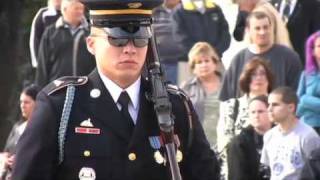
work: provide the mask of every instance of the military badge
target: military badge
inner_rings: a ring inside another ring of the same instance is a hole
[[[98,89],[92,89],[90,92],[90,96],[93,98],[97,98],[101,95],[101,91]]]
[[[182,153],[179,149],[177,150],[176,154],[176,158],[177,162],[181,162],[183,159],[183,154]],[[174,141],[178,149],[180,147],[180,141],[178,135],[175,134],[174,137]]]
[[[134,2],[136,3],[129,3],[127,4],[128,8],[133,9],[137,9],[141,7],[142,5],[142,3],[138,2]]]
[[[178,163],[182,161],[183,159],[183,155],[181,151],[179,150],[177,150],[176,155],[176,159]]]
[[[101,133],[100,129],[98,128],[94,128],[93,124],[92,123],[90,118],[88,118],[88,119],[81,122],[80,125],[82,127],[76,127],[75,129],[75,133],[82,134],[93,134],[97,135]]]
[[[165,159],[159,151],[157,150],[154,154],[154,158],[157,163],[160,164],[165,163]]]
[[[88,119],[81,122],[80,125],[80,126],[85,127],[93,127],[93,123],[92,125],[91,120],[89,117]]]
[[[79,173],[79,180],[95,180],[96,178],[96,174],[94,169],[89,167],[85,167],[81,168],[81,169]]]
[[[148,138],[150,139],[149,140],[151,147],[155,150],[154,155],[154,157],[155,161],[159,164],[163,164],[165,163],[165,159],[161,153],[160,151],[159,151],[163,144],[161,138],[158,136],[152,136]]]

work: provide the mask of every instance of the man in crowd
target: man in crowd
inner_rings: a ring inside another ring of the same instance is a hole
[[[267,60],[270,64],[273,72],[276,78],[275,81],[275,87],[283,85],[289,86],[295,89],[297,88],[300,75],[302,68],[299,58],[298,54],[289,48],[282,45],[276,44],[273,41],[273,35],[274,31],[271,27],[271,22],[269,17],[265,13],[261,12],[253,12],[248,16],[246,24],[246,30],[249,35],[251,41],[248,47],[240,51],[233,59],[228,69],[225,74],[223,81],[222,87],[219,98],[222,101],[228,100],[228,99],[240,96],[240,92],[238,82],[239,76],[242,70],[244,65],[251,59],[255,56],[259,56]]]
[[[220,7],[215,3],[209,0],[182,0],[182,4],[178,5],[173,15],[174,35],[178,43],[177,45],[181,47],[182,51],[182,59],[187,60],[188,58],[187,56],[189,51],[194,44],[200,41],[207,42],[216,50],[220,57],[221,57],[224,51],[228,49],[231,39],[228,24],[222,11]]]
[[[39,10],[33,19],[31,28],[29,44],[30,48],[31,59],[31,63],[34,68],[36,68],[38,64],[37,59],[38,51],[42,35],[46,28],[50,25],[56,22],[56,21],[61,15],[60,6],[61,8],[61,0],[48,0],[48,6],[40,9]]]
[[[272,3],[282,16],[284,21],[287,23],[287,27],[289,32],[290,39],[295,50],[300,56],[302,64],[305,64],[305,51],[304,46],[305,48],[305,42],[308,37],[309,36],[320,29],[320,22],[319,18],[320,14],[320,0],[271,0],[270,3]]]
[[[180,59],[181,50],[177,44],[178,44],[173,35],[173,21],[172,19],[173,9],[179,4],[180,0],[164,0],[164,3],[153,10],[153,14],[154,20],[153,26],[155,35],[157,38],[157,42],[159,53],[159,57],[162,65],[163,65],[166,75],[167,80],[174,84],[177,84],[178,70],[178,61],[182,59]]]
[[[36,70],[36,84],[43,87],[50,82],[62,76],[81,75],[86,75],[91,72],[95,65],[93,56],[87,50],[85,42],[85,36],[89,34],[88,24],[84,16],[84,5],[78,1],[80,0],[62,0],[61,9],[62,16],[57,20],[55,24],[50,25],[45,31],[42,37],[39,49],[38,60],[38,67]]]
[[[272,91],[268,99],[269,106],[268,109],[269,119],[277,125],[264,135],[264,144],[261,156],[261,163],[262,163],[270,167],[271,173],[271,179],[282,179],[299,180],[303,168],[308,158],[312,152],[320,147],[320,138],[313,128],[298,120],[295,114],[298,101],[298,98],[295,91],[288,87],[279,87]]]
[[[180,172],[183,180],[218,180],[219,168],[217,160],[207,141],[200,123],[188,98],[180,91],[171,87],[165,90],[168,94],[172,107],[165,106],[172,110],[168,113],[164,113],[168,117],[174,117],[174,123],[163,123],[163,118],[158,124],[157,117],[163,117],[163,111],[156,114],[153,100],[150,96],[151,89],[155,88],[152,83],[142,76],[143,68],[147,59],[149,63],[155,58],[147,50],[152,50],[153,44],[149,43],[152,36],[150,28],[151,22],[152,8],[161,4],[162,0],[126,1],[102,0],[82,0],[89,9],[92,26],[90,35],[87,39],[87,45],[90,52],[95,55],[97,68],[88,76],[82,77],[65,77],[55,81],[41,91],[37,99],[38,104],[28,125],[18,144],[16,162],[14,166],[13,175],[13,180],[69,180],[73,179],[122,180],[171,180],[167,155],[172,154],[171,158],[176,159],[180,169],[172,172]],[[164,141],[163,132],[168,126],[175,130],[172,133],[171,146],[167,146],[168,141]],[[161,123],[162,130],[158,127]]]

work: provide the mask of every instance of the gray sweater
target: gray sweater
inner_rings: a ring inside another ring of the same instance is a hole
[[[224,80],[223,78],[222,86],[219,97],[222,102],[231,98],[239,97],[241,96],[238,80],[239,82],[239,77],[243,69],[245,64],[251,60],[253,56],[259,56],[263,58],[268,61],[270,65],[274,75],[274,87],[283,86],[287,86],[297,89],[299,79],[302,69],[301,62],[297,53],[290,49],[284,46],[275,44],[275,45],[268,50],[268,51],[261,54],[255,54],[250,52],[248,48],[241,50],[233,59],[228,69],[225,73]]]

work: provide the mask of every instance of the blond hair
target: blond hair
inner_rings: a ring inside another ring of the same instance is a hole
[[[255,7],[252,12],[262,12],[266,14],[269,18],[271,22],[271,26],[272,32],[271,36],[273,44],[278,44],[283,45],[292,49],[292,45],[289,37],[289,33],[286,26],[277,10],[268,2],[263,0],[259,1]],[[245,42],[250,43],[251,43],[250,40],[249,35],[246,31],[244,37]]]
[[[216,65],[217,63],[217,72],[220,76],[224,70],[223,65],[219,56],[216,51],[209,43],[205,42],[198,42],[194,44],[194,45],[190,50],[188,54],[188,62],[191,72],[193,71],[197,60],[198,60],[199,56],[204,55],[210,56],[212,60]]]

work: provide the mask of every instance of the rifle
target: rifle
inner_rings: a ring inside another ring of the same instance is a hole
[[[154,108],[156,113],[158,122],[161,132],[161,137],[164,143],[165,147],[171,174],[172,180],[182,180],[179,167],[176,158],[176,148],[174,140],[174,120],[172,114],[172,105],[169,99],[167,90],[164,82],[164,78],[163,72],[161,69],[159,57],[157,49],[155,37],[151,36],[149,39],[147,54],[147,61],[146,61],[148,73],[148,77],[150,81],[151,85],[151,91],[150,98],[154,104]],[[154,34],[151,26],[149,26],[151,33]]]

